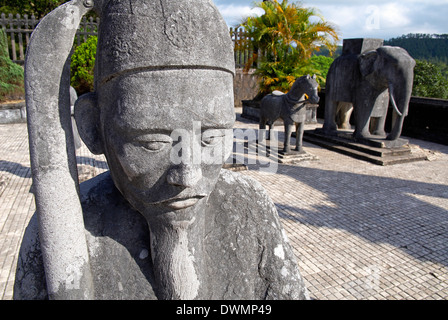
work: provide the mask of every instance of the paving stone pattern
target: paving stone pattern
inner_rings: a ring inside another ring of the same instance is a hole
[[[256,160],[247,164],[249,170],[240,172],[261,181],[276,204],[285,229],[294,248],[302,274],[313,299],[324,300],[370,300],[413,299],[448,300],[448,147],[412,139],[413,152],[425,152],[430,160],[384,167],[348,157],[304,142],[305,150],[319,159],[286,165],[279,164],[275,175],[260,170],[260,165]],[[30,192],[31,184],[26,124],[0,125],[0,296],[4,301],[12,298],[14,277],[21,238],[29,219],[35,210],[34,199]],[[104,157],[91,155],[84,145],[77,153],[81,181],[108,170]],[[257,124],[240,118],[238,113],[236,128],[257,129]],[[278,127],[280,140],[283,129]]]

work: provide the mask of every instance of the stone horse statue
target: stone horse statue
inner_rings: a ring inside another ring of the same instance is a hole
[[[306,75],[296,79],[290,91],[286,94],[279,91],[275,91],[271,94],[264,97],[261,102],[260,113],[260,121],[259,128],[263,130],[268,123],[269,129],[268,139],[270,138],[270,134],[276,120],[280,118],[284,121],[285,136],[283,153],[291,153],[290,142],[293,126],[295,123],[296,129],[296,147],[295,151],[303,152],[302,143],[304,129],[304,125],[306,118],[306,104],[316,104],[319,102],[318,89],[318,84],[315,76]]]

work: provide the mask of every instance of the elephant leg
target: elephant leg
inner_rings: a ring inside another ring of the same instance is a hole
[[[398,139],[401,135],[402,130],[404,122],[405,117],[403,116],[395,116],[393,121],[391,133],[387,136],[387,140],[393,140],[391,141]]]
[[[337,112],[337,120],[338,118],[337,124],[339,129],[348,130],[346,129],[351,129],[350,120],[351,115],[353,110],[353,104],[349,102],[339,102]]]
[[[338,101],[327,100],[326,102],[325,111],[325,119],[323,127],[323,132],[328,135],[334,135],[337,131],[336,116],[336,112],[338,105]]]
[[[287,123],[285,122],[284,126],[285,130],[284,145],[283,151],[288,154],[291,150],[290,142],[291,140],[291,136],[293,128],[293,124]]]
[[[371,126],[370,124],[372,134],[374,135],[383,137],[387,135],[386,134],[385,129],[384,131],[385,125],[386,117],[384,116],[382,117],[371,118]]]
[[[361,108],[358,107],[355,111],[355,120],[356,118],[355,124],[355,128],[354,137],[359,139],[360,138],[367,138],[371,136],[369,129],[370,115],[370,111],[366,108],[362,108],[365,106],[360,106]]]
[[[303,151],[303,142],[304,126],[304,122],[301,122],[296,124],[296,151],[301,152]]]

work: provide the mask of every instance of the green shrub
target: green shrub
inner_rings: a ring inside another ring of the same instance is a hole
[[[310,60],[312,67],[317,70],[316,74],[318,75],[318,82],[322,89],[326,84],[326,79],[329,69],[334,61],[334,58],[330,57],[323,56],[313,55]]]
[[[92,92],[94,88],[94,71],[95,59],[97,47],[97,42],[98,40],[96,36],[92,36],[84,43],[80,45],[76,48],[74,53],[71,59],[71,84],[76,90],[79,96],[80,95],[88,92]]]
[[[434,98],[444,99],[448,99],[448,80],[443,76],[441,68],[430,62],[422,60],[416,60],[416,66],[414,72],[414,80],[413,95],[416,96]]]
[[[23,99],[24,95],[24,72],[22,67],[12,62],[9,56],[7,48],[7,38],[6,34],[3,29],[0,28],[0,102],[5,102],[3,101],[10,100]]]

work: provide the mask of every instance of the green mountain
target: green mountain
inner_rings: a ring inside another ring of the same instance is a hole
[[[448,64],[448,34],[410,34],[399,37],[390,39],[385,41],[385,45],[398,46],[406,49],[413,58],[428,61],[435,63],[441,63]]]

